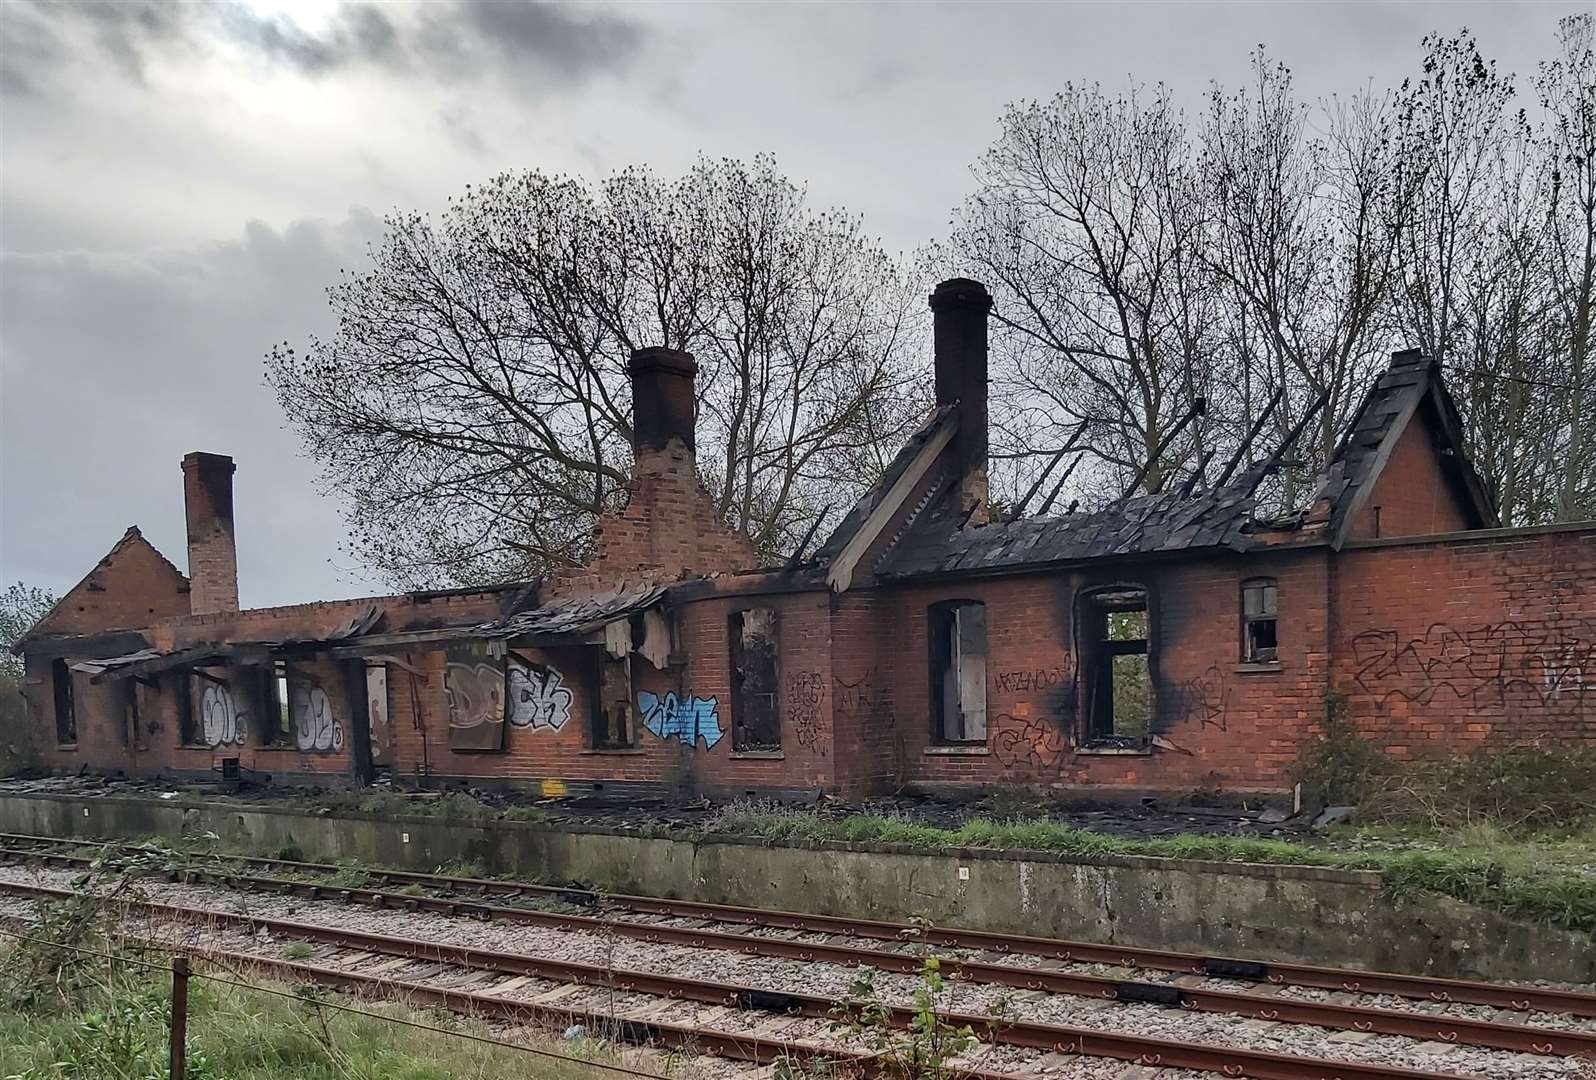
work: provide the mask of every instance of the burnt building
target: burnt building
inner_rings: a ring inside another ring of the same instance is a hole
[[[1214,476],[1091,512],[991,519],[987,494],[987,290],[959,278],[933,292],[936,409],[876,484],[809,556],[762,568],[745,539],[722,524],[695,468],[693,357],[647,348],[632,358],[636,466],[624,508],[600,520],[589,566],[514,585],[238,610],[231,459],[198,453],[183,459],[189,545],[187,578],[132,529],[19,643],[35,746],[50,769],[193,779],[245,771],[283,782],[505,785],[559,793],[692,790],[723,794],[1021,785],[1101,795],[1161,791],[1286,792],[1299,754],[1331,708],[1397,757],[1464,751],[1481,745],[1596,741],[1596,523],[1505,530],[1463,450],[1458,415],[1433,360],[1399,352],[1375,382],[1308,504],[1287,517],[1261,518],[1255,492],[1279,460],[1233,461]]]

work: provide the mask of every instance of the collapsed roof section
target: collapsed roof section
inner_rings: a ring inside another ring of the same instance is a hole
[[[1202,490],[1193,485],[1125,499],[1097,511],[979,524],[950,494],[953,463],[944,451],[956,434],[960,410],[943,408],[905,446],[881,480],[863,496],[816,555],[838,593],[869,576],[882,581],[974,572],[1026,570],[1097,559],[1147,556],[1181,551],[1222,550],[1241,551],[1284,543],[1343,545],[1351,522],[1372,492],[1402,433],[1415,421],[1428,427],[1444,482],[1451,487],[1469,528],[1497,527],[1499,519],[1486,488],[1464,453],[1461,418],[1440,376],[1440,365],[1416,351],[1394,353],[1389,367],[1370,388],[1308,505],[1279,521],[1258,520],[1255,491],[1288,450],[1294,438],[1229,481]],[[908,495],[921,491],[922,505],[911,505]]]
[[[228,663],[260,664],[278,656],[320,651],[342,658],[355,658],[461,640],[500,641],[508,645],[601,645],[617,656],[635,650],[663,669],[670,651],[669,624],[656,610],[668,590],[658,585],[622,585],[607,592],[516,611],[496,619],[388,633],[372,633],[383,613],[375,604],[322,637],[275,640],[240,640],[195,645],[166,651],[148,648],[109,658],[78,662],[73,669],[89,674],[95,683],[150,676],[163,672]]]

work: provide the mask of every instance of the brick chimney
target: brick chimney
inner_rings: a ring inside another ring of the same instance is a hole
[[[697,372],[696,362],[691,353],[662,347],[649,347],[634,351],[628,365],[633,397],[633,446],[639,461],[648,453],[665,450],[671,439],[679,439],[691,457],[694,446],[695,408],[694,380]]]
[[[235,611],[239,609],[233,499],[233,475],[236,468],[232,457],[195,451],[182,459],[187,529],[191,613],[196,614]]]
[[[989,519],[988,492],[988,316],[994,302],[983,284],[966,278],[954,278],[938,284],[929,299],[934,325],[934,357],[936,401],[939,406],[958,406],[959,424],[953,448],[957,464],[959,503],[971,524],[985,524]]]

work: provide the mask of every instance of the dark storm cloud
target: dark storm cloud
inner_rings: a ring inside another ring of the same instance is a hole
[[[71,585],[133,523],[180,567],[186,562],[179,460],[189,450],[235,455],[241,589],[246,603],[259,604],[362,592],[369,584],[337,568],[343,529],[335,503],[315,496],[316,467],[302,458],[262,377],[263,353],[273,342],[331,329],[321,287],[337,278],[339,266],[355,266],[383,226],[371,213],[358,209],[340,223],[301,220],[281,229],[252,221],[237,240],[190,249],[131,256],[80,252],[6,253],[0,259],[0,344],[5,392],[0,398],[0,480],[5,494],[0,536],[5,581],[19,578],[60,590]]]
[[[129,79],[141,84],[152,66],[187,55],[201,54],[225,43],[240,47],[262,62],[313,78],[364,65],[449,83],[469,81],[488,73],[569,85],[601,73],[625,69],[646,42],[643,25],[610,11],[585,11],[565,3],[531,0],[513,3],[439,2],[417,7],[385,7],[366,2],[343,2],[324,27],[309,30],[286,16],[261,14],[242,3],[185,4],[151,0],[63,3],[46,0],[18,1],[0,22],[0,91],[30,95],[67,85],[66,67],[103,60]]]

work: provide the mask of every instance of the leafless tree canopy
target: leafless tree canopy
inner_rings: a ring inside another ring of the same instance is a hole
[[[846,503],[884,469],[924,396],[907,377],[920,362],[916,342],[923,303],[919,287],[844,212],[813,210],[802,192],[763,157],[752,162],[702,161],[681,179],[667,180],[639,168],[618,173],[596,187],[535,172],[502,176],[454,201],[438,221],[414,214],[394,216],[369,268],[328,290],[339,330],[300,353],[282,345],[268,357],[268,377],[289,417],[349,510],[355,555],[402,586],[503,580],[582,560],[594,517],[619,499],[631,468],[627,358],[633,348],[656,344],[692,350],[700,364],[699,465],[721,512],[768,554],[789,549],[829,503]]]
[[[950,251],[963,270],[994,284],[1001,330],[994,363],[1000,493],[1021,491],[1080,422],[1093,466],[1075,473],[1076,493],[1090,504],[1120,495],[1139,473],[1150,491],[1231,454],[1244,432],[1262,420],[1259,448],[1277,445],[1322,397],[1325,403],[1299,438],[1269,494],[1281,508],[1301,502],[1304,483],[1332,452],[1370,378],[1392,348],[1419,347],[1440,359],[1467,419],[1470,450],[1513,524],[1596,516],[1596,441],[1589,433],[1596,377],[1589,358],[1596,215],[1596,74],[1589,15],[1564,19],[1553,57],[1522,87],[1483,57],[1469,33],[1425,38],[1422,73],[1392,92],[1367,91],[1310,105],[1295,97],[1290,72],[1258,51],[1245,86],[1213,89],[1205,112],[1193,120],[1174,108],[1164,87],[1135,86],[1119,96],[1071,84],[1051,100],[1010,105],[995,142],[974,168],[978,189],[961,210]],[[1169,438],[1199,394],[1208,402],[1207,416]]]
[[[1130,489],[1210,482],[1256,427],[1255,457],[1300,431],[1264,496],[1279,510],[1301,505],[1390,350],[1415,346],[1438,358],[1465,416],[1470,451],[1512,524],[1596,517],[1596,368],[1590,357],[1596,254],[1596,67],[1591,16],[1564,19],[1551,57],[1522,84],[1484,58],[1469,33],[1425,38],[1421,71],[1398,88],[1309,103],[1296,97],[1290,71],[1259,50],[1242,86],[1213,88],[1197,117],[1182,113],[1165,87],[1135,85],[1121,94],[1070,84],[1052,99],[1008,106],[938,266],[906,271],[841,211],[817,211],[771,161],[704,161],[679,180],[632,168],[596,185],[535,172],[502,176],[454,201],[439,219],[398,214],[368,267],[329,290],[339,330],[300,354],[283,345],[269,356],[267,377],[348,511],[356,556],[402,586],[508,579],[584,558],[594,516],[617,503],[630,470],[627,358],[634,346],[664,345],[692,350],[700,360],[699,466],[724,518],[771,556],[789,550],[827,505],[846,504],[876,477],[926,404],[924,294],[934,277],[963,273],[988,281],[997,298],[993,369],[994,501],[1013,500],[1067,444],[1086,455],[1063,498],[1101,505]]]

